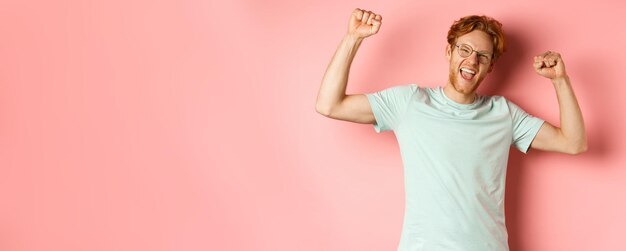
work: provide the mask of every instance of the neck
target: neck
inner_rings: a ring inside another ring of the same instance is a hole
[[[449,84],[445,86],[443,90],[445,95],[450,99],[460,104],[470,104],[474,102],[477,96],[475,92],[467,93],[463,93],[456,90],[455,91],[454,87]]]

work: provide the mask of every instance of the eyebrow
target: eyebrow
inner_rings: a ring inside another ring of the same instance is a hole
[[[480,54],[493,54],[493,52],[492,52],[482,50],[480,51],[476,51]]]
[[[483,54],[493,54],[493,52],[491,52],[483,50],[477,51],[479,50],[475,50],[473,46],[472,49],[473,49],[478,53]]]
[[[491,52],[483,50],[475,50],[475,47],[468,43],[464,42],[459,42],[460,45],[464,44],[469,46],[475,51],[479,53],[486,54],[492,54],[495,52]]]

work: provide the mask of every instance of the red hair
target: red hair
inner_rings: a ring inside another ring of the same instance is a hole
[[[451,46],[454,46],[458,37],[462,36],[475,30],[479,30],[484,32],[491,36],[493,44],[493,61],[499,58],[505,51],[505,39],[501,23],[490,17],[486,16],[470,15],[472,16],[467,16],[455,21],[448,32],[447,41]]]

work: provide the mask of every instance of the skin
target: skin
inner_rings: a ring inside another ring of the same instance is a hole
[[[578,154],[587,151],[587,142],[585,129],[582,114],[568,76],[565,69],[565,65],[559,53],[548,51],[534,57],[533,67],[538,75],[550,79],[552,84],[555,89],[559,105],[560,115],[560,127],[556,127],[548,122],[544,123],[538,133],[531,145],[532,148],[547,151],[553,151],[571,154]]]
[[[378,33],[382,24],[382,16],[367,10],[355,9],[349,19],[348,30],[338,47],[323,77],[316,103],[316,111],[324,116],[335,119],[367,124],[372,124],[376,122],[368,100],[365,94],[345,94],[351,64],[360,46],[364,39]],[[560,128],[547,122],[543,124],[531,145],[533,149],[571,154],[578,154],[587,151],[587,143],[583,117],[560,54],[555,52],[548,51],[534,57],[533,67],[538,75],[550,80],[554,87],[559,102],[560,116]],[[449,72],[448,81],[444,89],[446,96],[458,103],[465,104],[472,103],[476,96],[476,89],[493,68],[493,62],[488,65],[480,64],[475,52],[466,58],[459,57],[456,47],[448,45],[446,49],[446,57],[449,62]],[[466,43],[477,51],[492,52],[493,46],[491,39],[487,34],[481,31],[473,31],[456,39],[458,43]],[[461,67],[467,67],[475,71],[476,75],[470,80],[466,80],[461,77],[459,71]]]
[[[476,90],[485,78],[491,71],[493,67],[493,63],[487,64],[481,64],[478,60],[478,55],[475,51],[467,58],[461,57],[458,53],[458,48],[451,45],[446,46],[446,57],[449,62],[449,80],[447,84],[444,88],[444,93],[451,99],[462,104],[468,104],[474,101],[476,94]],[[482,53],[485,52],[491,54],[493,53],[493,43],[491,37],[485,32],[479,30],[475,30],[457,38],[457,44],[469,44],[473,49]],[[469,68],[477,73],[471,80],[467,80],[461,77],[460,71],[461,67]]]

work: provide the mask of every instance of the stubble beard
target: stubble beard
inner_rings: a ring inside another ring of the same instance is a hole
[[[469,95],[473,93],[475,94],[476,91],[482,81],[480,78],[477,83],[473,85],[472,86],[470,90],[465,90],[460,88],[458,84],[458,77],[457,71],[450,70],[449,75],[449,82],[452,86],[457,92],[462,93],[466,95]],[[477,77],[479,76],[474,76]]]

